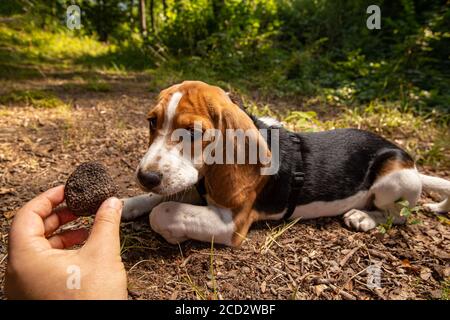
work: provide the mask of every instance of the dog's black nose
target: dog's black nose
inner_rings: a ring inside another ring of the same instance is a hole
[[[147,172],[139,169],[137,175],[137,177],[139,181],[142,185],[148,189],[151,189],[157,186],[161,183],[162,175],[161,173],[157,172],[151,172],[153,171]]]

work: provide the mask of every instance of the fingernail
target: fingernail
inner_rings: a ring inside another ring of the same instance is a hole
[[[121,201],[117,198],[113,197],[106,200],[106,205],[111,208],[115,210],[121,210],[123,205],[122,206],[122,201]]]

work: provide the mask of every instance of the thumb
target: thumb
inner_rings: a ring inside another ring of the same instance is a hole
[[[123,203],[118,199],[114,197],[108,199],[102,203],[96,214],[96,215],[91,233],[85,245],[85,247],[95,250],[96,252],[101,251],[111,253],[119,253],[120,249],[120,240],[119,233],[121,214]]]

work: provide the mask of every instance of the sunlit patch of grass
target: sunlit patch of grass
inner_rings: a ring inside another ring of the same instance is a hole
[[[318,131],[322,125],[320,121],[317,116],[317,113],[313,111],[291,111],[288,116],[282,120],[287,123],[291,126],[294,131]]]
[[[394,105],[390,104],[383,104],[374,102],[363,108],[359,108],[349,109],[344,112],[343,116],[331,121],[326,121],[323,128],[327,129],[353,127],[359,128],[375,132],[389,139],[394,139],[394,142],[399,143],[414,157],[419,164],[436,165],[441,164],[445,166],[450,165],[450,143],[448,139],[448,115],[440,114],[433,114],[423,115],[417,114],[410,110],[403,111]]]
[[[56,29],[51,31],[45,30],[35,24],[32,18],[25,16],[17,16],[14,20],[0,22],[0,78],[10,79],[23,78],[27,78],[39,76],[45,78],[48,71],[57,69],[61,70],[69,68],[74,69],[81,69],[86,66],[78,61],[83,59],[99,57],[109,54],[113,54],[116,49],[115,45],[102,43],[94,39],[93,37],[70,31],[65,28]]]
[[[46,31],[34,25],[33,21],[25,23],[17,23],[12,24],[0,23],[0,42],[6,43],[13,48],[22,52],[33,58],[40,59],[73,59],[85,55],[95,56],[104,54],[110,50],[110,46],[99,42],[88,36],[82,35],[78,35],[74,33],[63,30],[51,32]]]
[[[0,97],[0,104],[8,105],[15,104],[23,104],[27,106],[32,106],[32,107],[49,109],[58,108],[65,108],[66,104],[60,99],[51,93],[47,91],[39,90],[14,90]]]
[[[396,106],[392,104],[388,104],[373,102],[365,106],[346,110],[341,118],[327,122],[326,126],[331,128],[354,127],[358,127],[368,129],[372,131],[388,134],[392,134],[397,132],[405,134],[416,134],[421,132],[425,127],[429,127],[425,118],[408,111],[402,111]]]
[[[244,96],[239,96],[242,101],[243,106],[242,107],[249,113],[258,117],[271,117],[276,118],[278,117],[276,113],[271,109],[269,105],[259,106],[255,102],[248,99]]]
[[[317,131],[334,129],[339,128],[357,128],[371,131],[377,133],[398,144],[411,154],[419,164],[424,165],[442,166],[446,167],[450,166],[450,135],[448,125],[450,118],[448,115],[440,114],[436,112],[422,115],[409,110],[404,110],[392,103],[385,103],[373,102],[365,106],[355,107],[350,109],[346,109],[334,119],[326,121],[321,121],[316,113],[311,111],[290,111],[282,120],[286,123],[288,128],[297,131]]]

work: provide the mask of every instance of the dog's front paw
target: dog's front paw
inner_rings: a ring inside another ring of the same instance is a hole
[[[176,207],[178,203],[174,202],[164,202],[155,207],[152,211],[149,218],[151,227],[154,231],[161,235],[166,241],[172,244],[177,244],[187,240],[189,239],[185,235],[185,228],[184,224],[182,220],[182,215],[177,214]]]
[[[144,194],[138,196],[122,199],[124,204],[122,211],[122,220],[129,221],[137,218],[145,214],[147,214],[157,205],[162,201],[163,197],[155,194]]]
[[[352,209],[344,215],[344,221],[347,226],[356,230],[357,231],[367,231],[372,229],[376,227],[379,223],[374,215],[374,214],[361,211],[356,209]]]

